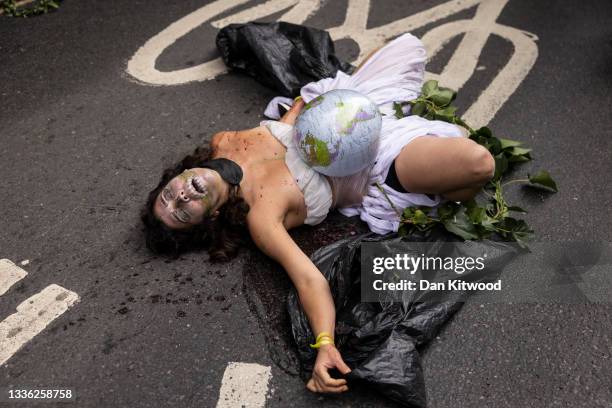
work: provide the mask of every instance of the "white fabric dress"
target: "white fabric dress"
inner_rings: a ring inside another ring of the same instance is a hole
[[[303,193],[307,212],[307,216],[304,223],[310,225],[314,225],[318,224],[324,220],[332,204],[332,192],[331,187],[324,175],[315,171],[305,162],[300,157],[294,142],[293,135],[293,126],[288,124],[276,121],[261,121],[260,126],[266,126],[272,135],[284,145],[287,149],[285,156],[285,162],[294,179]]]
[[[399,216],[376,184],[380,185],[398,210],[411,206],[436,206],[442,202],[442,197],[438,196],[431,198],[424,194],[414,193],[401,193],[383,184],[387,176],[390,166],[403,147],[419,136],[430,135],[441,137],[462,137],[463,133],[458,126],[444,122],[427,120],[417,116],[408,116],[398,120],[394,115],[393,102],[410,100],[418,98],[424,79],[426,56],[425,48],[420,40],[411,34],[404,34],[387,44],[379,50],[352,76],[339,71],[334,78],[328,78],[305,85],[301,90],[301,97],[307,102],[328,91],[335,89],[351,89],[366,95],[377,104],[383,116],[380,145],[375,162],[366,174],[368,178],[362,203],[346,206],[339,206],[339,211],[346,216],[359,215],[372,231],[381,234],[397,231],[399,227]],[[280,101],[290,105],[294,102],[290,98],[276,97],[268,105],[264,115],[275,119],[279,119],[278,105]]]

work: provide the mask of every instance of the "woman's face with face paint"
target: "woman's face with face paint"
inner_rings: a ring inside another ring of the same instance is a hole
[[[223,203],[227,195],[228,185],[216,171],[206,168],[193,168],[187,170],[175,177],[162,189],[157,198],[154,207],[154,213],[165,225],[173,229],[183,229],[200,223],[207,217],[216,215],[218,209]]]

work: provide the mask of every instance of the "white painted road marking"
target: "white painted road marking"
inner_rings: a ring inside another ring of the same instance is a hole
[[[451,0],[425,10],[378,27],[366,28],[371,4],[370,0],[349,0],[344,21],[341,25],[328,29],[334,41],[349,38],[357,42],[360,48],[359,59],[363,59],[369,51],[379,47],[386,41],[405,32],[409,32],[457,13],[477,6],[476,15],[472,19],[449,22],[433,28],[422,37],[431,60],[452,38],[463,35],[463,39],[441,74],[428,74],[427,78],[439,80],[441,84],[459,91],[477,69],[479,57],[490,35],[497,35],[511,42],[515,50],[509,61],[464,115],[464,119],[474,128],[488,124],[529,73],[538,56],[537,37],[522,30],[497,23],[497,18],[509,0]],[[143,83],[155,85],[175,85],[196,81],[210,80],[227,71],[220,57],[193,67],[163,73],[155,68],[156,59],[176,41],[202,24],[208,22],[217,29],[229,23],[248,22],[292,7],[277,20],[300,24],[320,9],[322,2],[318,0],[271,0],[215,21],[211,21],[222,13],[249,2],[247,0],[217,0],[191,13],[172,24],[146,42],[128,62],[127,73]]]
[[[226,368],[223,376],[217,408],[231,408],[240,407],[255,408],[264,407],[266,400],[266,396],[268,389],[268,384],[271,377],[271,367],[250,363],[241,363],[231,362]]]
[[[479,57],[485,45],[491,34],[497,35],[509,41],[514,48],[513,53],[510,59],[489,85],[479,96],[477,100],[463,115],[463,119],[474,127],[486,126],[497,112],[515,91],[534,65],[538,55],[538,48],[536,44],[537,36],[530,33],[497,23],[496,20],[509,0],[496,0],[479,3],[474,18],[467,20],[460,20],[447,23],[434,28],[424,35],[422,39],[428,51],[430,59],[443,48],[446,43],[455,37],[464,34],[459,45],[448,62],[440,75],[429,74],[428,78],[437,79],[446,86],[459,91],[478,68]]]
[[[127,73],[142,82],[154,85],[176,85],[194,81],[199,81],[211,79],[228,70],[220,58],[193,67],[167,72],[159,71],[155,66],[157,59],[162,52],[184,36],[199,26],[228,10],[248,2],[250,0],[217,0],[197,10],[178,20],[147,41],[128,62]],[[270,0],[265,3],[218,21],[242,22],[263,17],[280,11],[290,6],[295,5],[291,10],[281,16],[280,20],[301,23],[311,14],[319,8],[319,1],[307,0]],[[211,22],[215,25],[218,22]]]
[[[7,259],[0,259],[0,296],[7,292],[10,287],[20,280],[27,276],[27,272],[21,268],[17,266],[11,261]]]
[[[79,296],[75,293],[55,284],[48,286],[39,293],[32,296],[17,306],[17,312],[8,317],[0,323],[0,367],[18,351],[23,345],[39,333],[50,323],[65,312],[75,303],[79,300]]]

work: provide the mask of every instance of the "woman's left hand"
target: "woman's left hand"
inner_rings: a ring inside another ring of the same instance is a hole
[[[319,348],[311,379],[308,382],[306,386],[311,392],[336,393],[344,392],[348,390],[345,379],[334,379],[329,375],[328,370],[335,368],[344,375],[349,373],[351,370],[344,362],[339,352],[333,344],[323,345]]]

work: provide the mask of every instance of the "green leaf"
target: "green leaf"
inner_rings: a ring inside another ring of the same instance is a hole
[[[458,210],[460,208],[459,205],[452,201],[448,201],[438,207],[437,210],[438,218],[441,220],[447,219],[453,217],[454,215]]]
[[[556,184],[550,175],[547,171],[542,170],[534,175],[529,175],[529,182],[530,182],[529,186],[549,191],[558,192],[558,189]]]
[[[474,134],[488,138],[492,137],[492,133],[490,129],[487,127],[481,127],[473,132]]]
[[[517,141],[508,139],[500,138],[498,139],[500,140],[502,149],[504,150],[511,147],[514,147],[522,145],[522,142]]]
[[[402,217],[402,218],[407,219],[411,219],[414,217],[414,213],[415,209],[411,207],[407,207],[403,210]]]
[[[465,206],[468,210],[471,209],[478,207],[478,204],[474,198],[472,198],[472,199],[464,201],[462,201],[463,206]]]
[[[522,156],[532,151],[532,149],[530,148],[516,147],[512,147],[512,148],[507,150],[509,153],[515,156]]]
[[[421,225],[427,224],[429,222],[429,218],[427,216],[421,209],[417,209],[414,213],[413,222],[414,224]]]
[[[482,220],[480,225],[486,230],[492,232],[498,231],[497,230],[497,226],[496,228],[497,220],[487,215],[484,216]]]
[[[423,86],[422,85],[422,90],[421,92],[424,97],[430,97],[438,88],[438,81],[434,80],[430,80],[426,82],[425,82]]]
[[[499,180],[504,173],[508,170],[508,159],[503,155],[505,154],[501,153],[494,156],[495,164],[495,170],[493,178],[493,180]]]
[[[456,115],[457,107],[455,106],[448,106],[438,112],[447,115]]]
[[[423,114],[426,110],[426,105],[424,102],[420,102],[420,101],[413,105],[411,109],[411,114],[413,115],[422,116]]]
[[[471,207],[467,208],[466,213],[468,217],[474,225],[475,224],[481,224],[483,220],[486,216],[486,212],[485,208],[484,208],[476,206],[475,207]]]
[[[528,233],[533,232],[528,226],[524,220],[521,220],[510,217],[506,217],[502,223],[503,224],[503,228],[512,232],[521,233]]]
[[[400,119],[404,117],[405,116],[402,109],[402,104],[398,102],[394,102],[393,105],[393,107],[395,114],[394,114],[396,118]]]
[[[438,120],[447,121],[445,122],[453,123],[455,116],[455,112],[458,108],[454,106],[446,106],[448,107],[435,111],[435,118]]]
[[[486,210],[484,207],[480,207],[477,201],[473,198],[464,202],[460,203],[466,208],[466,213],[468,217],[472,222],[476,224],[481,222],[482,218],[486,215]]]
[[[533,232],[524,220],[520,220],[509,217],[507,217],[500,224],[500,228],[510,232],[506,232],[505,235],[517,241],[521,247],[525,248],[526,246],[525,240],[526,241],[532,236]]]
[[[457,235],[464,239],[478,239],[479,237],[475,227],[471,221],[467,216],[465,208],[461,208],[452,218],[444,219],[443,224],[448,231]]]
[[[527,211],[520,207],[516,206],[510,206],[506,208],[508,209],[506,210],[511,211],[522,213],[527,213]]]
[[[499,139],[495,137],[491,137],[489,138],[488,138],[486,143],[485,146],[493,156],[500,154],[502,151],[501,143]]]
[[[486,147],[487,142],[487,138],[484,137],[480,135],[474,134],[470,134],[469,138],[479,144]]]
[[[517,156],[510,156],[508,159],[509,163],[518,163],[527,162],[531,160],[531,157],[529,153],[526,153],[528,154]]]
[[[440,107],[444,107],[451,103],[456,97],[456,92],[448,88],[440,88],[432,94],[431,94],[430,98],[436,106]]]

